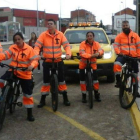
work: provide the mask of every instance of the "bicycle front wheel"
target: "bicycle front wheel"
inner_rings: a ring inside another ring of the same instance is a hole
[[[10,90],[10,86],[8,85],[5,87],[4,88],[2,91],[2,93],[0,97],[0,130],[1,130],[4,122],[6,113],[7,105],[7,100],[6,102],[7,96]]]
[[[52,105],[53,111],[57,111],[58,105],[58,81],[57,76],[58,75],[54,74],[51,79],[51,91],[52,101]]]
[[[87,84],[88,98],[89,108],[92,109],[93,107],[93,87],[92,82],[93,84],[92,79],[92,77],[91,72],[88,72],[87,75],[87,81],[86,79]]]
[[[138,92],[138,82],[137,75],[133,73],[129,74],[127,74],[121,84],[121,86],[119,90],[119,97],[120,103],[122,108],[126,109],[130,108],[133,104],[137,96]]]
[[[19,86],[21,85],[15,85],[15,87],[14,87],[12,95],[10,101],[10,106],[9,111],[11,114],[14,113],[16,105],[17,105],[17,101],[20,94]]]

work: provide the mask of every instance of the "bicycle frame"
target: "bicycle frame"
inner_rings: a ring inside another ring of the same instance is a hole
[[[121,107],[125,109],[130,108],[133,104],[136,98],[138,91],[138,82],[137,75],[138,74],[134,73],[134,68],[132,66],[133,62],[133,60],[136,61],[140,60],[138,58],[134,58],[127,56],[121,56],[123,57],[127,60],[126,61],[124,65],[122,66],[121,79],[121,85],[119,91],[119,98],[121,106]]]

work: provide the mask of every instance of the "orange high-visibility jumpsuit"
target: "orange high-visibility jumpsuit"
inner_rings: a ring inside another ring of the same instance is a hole
[[[29,67],[31,65],[35,68],[38,64],[38,57],[35,53],[32,47],[31,47],[25,43],[24,42],[24,46],[21,50],[16,44],[10,46],[8,50],[7,50],[2,53],[0,53],[0,61],[10,59],[10,58],[12,59],[10,63],[11,66],[20,67]],[[32,79],[31,77],[32,75],[32,71],[26,71],[16,70],[14,73],[14,75],[20,79],[21,83],[21,85],[23,93],[23,104],[24,104],[26,108],[32,108],[33,106],[32,88],[31,90],[32,83]],[[9,76],[10,71],[8,71],[1,77],[0,82],[0,87],[3,88],[5,79],[8,75]]]
[[[37,55],[39,55],[40,49],[43,48],[43,52],[42,53],[44,58],[60,58],[56,60],[53,62],[58,63],[58,75],[59,87],[58,85],[59,92],[63,93],[63,92],[67,90],[67,87],[64,78],[64,72],[63,65],[64,65],[62,60],[61,59],[62,52],[61,48],[61,44],[65,50],[67,55],[71,55],[71,52],[69,43],[63,33],[57,30],[55,30],[55,34],[53,35],[50,34],[48,30],[47,30],[40,35],[35,44],[35,46],[34,50],[36,51]],[[43,63],[43,84],[41,88],[41,94],[44,95],[48,95],[50,91],[50,74],[49,69],[51,65],[52,61],[53,60],[47,59]]]
[[[94,40],[93,45],[91,45],[85,41],[84,41],[80,44],[80,48],[79,52],[81,57],[82,57],[79,64],[80,74],[80,83],[81,91],[82,93],[86,93],[86,89],[85,74],[86,63],[87,61],[85,60],[90,59],[91,63],[91,67],[93,70],[93,87],[95,91],[98,91],[99,89],[99,82],[97,76],[97,71],[96,73],[97,66],[96,62],[97,58],[91,58],[92,54],[97,53],[99,53],[99,56],[102,56],[104,52],[102,48],[101,48],[99,43],[95,41]]]
[[[131,30],[129,34],[130,35],[127,35],[124,33],[123,32],[118,35],[117,36],[115,39],[115,41],[113,45],[114,49],[116,53],[117,54],[121,54],[119,53],[133,57],[140,57],[140,37],[137,35],[139,34],[137,34]],[[122,65],[125,63],[120,56],[118,56],[115,61],[114,64],[114,71],[115,75],[120,74],[122,69]],[[134,64],[135,70],[136,74],[138,71],[138,64],[136,63]]]

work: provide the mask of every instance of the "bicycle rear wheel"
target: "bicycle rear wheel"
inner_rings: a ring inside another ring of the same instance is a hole
[[[5,87],[4,88],[2,91],[2,93],[0,97],[0,130],[1,130],[4,122],[6,113],[7,105],[7,96],[10,90],[10,86],[8,85]]]
[[[51,79],[51,91],[52,101],[52,105],[53,111],[56,111],[58,107],[58,81],[57,76],[58,75],[54,74]]]
[[[9,112],[12,114],[15,110],[15,106],[16,108],[18,98],[20,94],[19,85],[17,86],[16,84],[13,90],[12,96],[10,100],[10,105]]]
[[[120,103],[122,108],[126,109],[130,108],[133,104],[137,96],[138,92],[138,82],[136,74],[132,73],[131,74],[127,74],[123,81],[122,80],[121,86],[119,90],[119,97]]]
[[[87,75],[87,81],[86,79],[87,84],[88,98],[89,108],[92,109],[93,107],[93,91],[92,78],[91,72],[88,72]]]

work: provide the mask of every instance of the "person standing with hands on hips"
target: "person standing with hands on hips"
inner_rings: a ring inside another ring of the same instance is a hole
[[[58,64],[58,80],[59,84],[58,89],[60,93],[61,94],[63,95],[64,103],[64,105],[69,106],[70,106],[70,103],[67,96],[67,88],[64,77],[64,64],[62,60],[61,59],[62,52],[61,47],[62,44],[66,52],[66,59],[70,59],[71,57],[71,52],[69,43],[63,33],[57,30],[56,29],[56,23],[53,19],[49,19],[47,24],[48,30],[42,33],[37,40],[35,44],[35,48],[34,49],[37,54],[38,55],[39,55],[40,49],[44,48],[43,49],[42,53],[44,58],[45,58],[47,59],[43,62],[43,84],[41,88],[41,96],[40,103],[38,106],[39,109],[45,105],[45,99],[48,94],[49,96],[50,88],[50,72],[49,68],[51,67],[52,60],[47,58],[55,58],[57,58],[53,61]]]
[[[99,89],[99,83],[97,73],[97,63],[96,65],[97,57],[101,56],[100,57],[104,54],[104,52],[99,43],[94,40],[94,36],[95,36],[93,32],[92,31],[88,31],[90,32],[87,32],[86,36],[86,40],[82,42],[81,42],[79,50],[79,55],[80,53],[81,59],[79,64],[80,74],[80,84],[82,95],[82,102],[85,103],[87,102],[86,97],[86,80],[85,69],[87,64],[86,63],[87,61],[85,60],[89,59],[91,62],[91,67],[93,71],[93,87],[95,95],[95,99],[99,102],[101,101],[100,94],[98,91]]]

